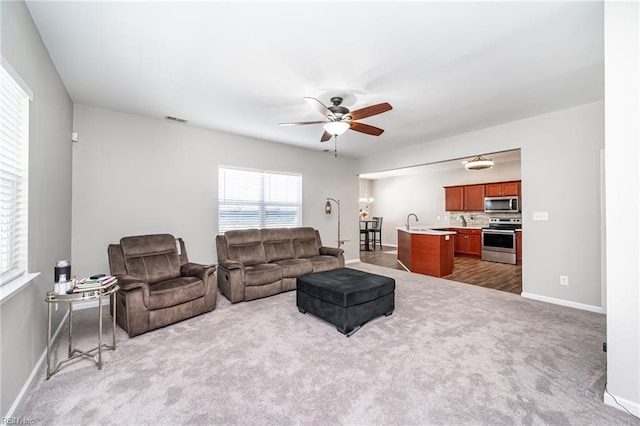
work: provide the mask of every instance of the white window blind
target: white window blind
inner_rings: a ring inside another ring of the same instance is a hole
[[[0,284],[4,285],[27,270],[27,249],[28,153],[29,105],[29,97],[26,93],[2,65],[1,70],[0,128]]]
[[[232,168],[220,166],[219,170],[218,213],[218,232],[221,234],[229,230],[255,228],[295,227],[302,224],[302,175]]]

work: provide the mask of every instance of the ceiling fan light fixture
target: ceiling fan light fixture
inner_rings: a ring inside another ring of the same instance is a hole
[[[333,121],[326,123],[323,127],[326,132],[332,135],[337,136],[341,135],[347,131],[350,127],[350,123],[343,121]]]
[[[481,156],[477,156],[469,161],[464,165],[467,170],[480,170],[492,168],[495,165],[492,159],[488,159]]]

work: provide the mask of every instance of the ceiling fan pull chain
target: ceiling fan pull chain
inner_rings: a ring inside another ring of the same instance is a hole
[[[334,135],[334,157],[338,158],[337,157],[337,140],[338,136],[336,135]]]

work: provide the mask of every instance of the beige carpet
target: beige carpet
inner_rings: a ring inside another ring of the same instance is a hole
[[[640,425],[640,421],[601,402],[605,380],[605,355],[601,350],[605,335],[605,316],[525,299],[516,295],[366,264],[353,264],[355,268],[394,277],[397,283],[395,314],[373,320],[348,339],[332,326],[309,314],[301,315],[295,305],[295,291],[234,306],[220,296],[216,311],[130,339],[119,329],[117,351],[105,353],[105,365],[100,372],[87,360],[65,368],[46,382],[42,368],[14,416],[34,420],[36,424],[209,424],[260,425],[266,424],[347,425],[542,425]],[[77,312],[77,340],[85,346],[93,345],[96,310]],[[66,335],[57,341],[60,353],[66,351]]]

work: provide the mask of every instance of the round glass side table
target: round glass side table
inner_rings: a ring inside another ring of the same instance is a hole
[[[103,310],[103,297],[107,296],[111,297],[119,288],[116,280],[106,284],[81,291],[65,294],[59,294],[52,291],[47,292],[45,299],[48,305],[47,364],[47,380],[54,374],[59,371],[63,365],[73,360],[81,357],[85,357],[93,360],[99,371],[102,367],[102,350],[116,350],[116,305],[112,298],[110,303],[113,316],[112,345],[102,344],[102,336],[103,322],[102,318]],[[98,299],[98,313],[99,317],[98,336],[98,346],[92,349],[86,350],[81,350],[73,347],[73,303],[83,301],[95,300]],[[50,361],[51,349],[52,308],[55,303],[69,303],[69,315],[68,358],[61,361],[52,370]]]

